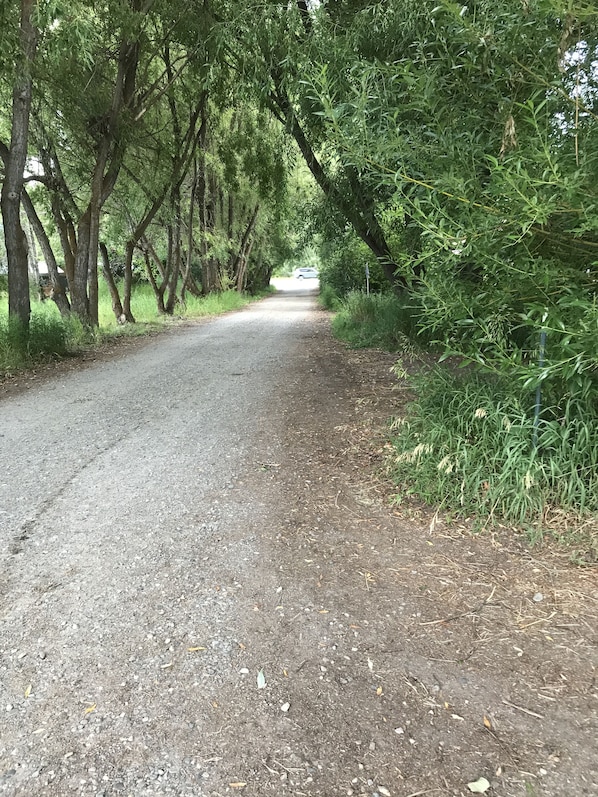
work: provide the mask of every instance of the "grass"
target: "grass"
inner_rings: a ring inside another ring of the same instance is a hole
[[[103,284],[100,289],[99,316],[99,329],[90,334],[75,318],[63,319],[53,301],[40,302],[32,296],[32,309],[29,336],[25,336],[19,326],[8,322],[7,295],[0,295],[0,373],[11,373],[33,367],[37,362],[63,357],[82,348],[100,344],[108,339],[126,336],[140,336],[175,323],[183,318],[190,319],[217,315],[239,309],[259,297],[253,297],[233,291],[227,291],[205,297],[195,297],[188,295],[186,305],[176,307],[174,316],[159,315],[151,286],[142,284],[135,286],[132,297],[132,311],[137,323],[124,325],[118,324],[112,311],[110,297]]]
[[[389,471],[404,495],[416,495],[425,501],[461,516],[474,516],[479,519],[507,521],[530,529],[530,533],[539,535],[548,518],[558,512],[581,520],[598,511],[598,409],[588,404],[583,415],[562,423],[562,410],[548,410],[540,421],[537,449],[533,447],[532,397],[510,383],[470,373],[453,374],[445,368],[437,368],[414,379],[417,397],[410,406],[407,418],[394,424],[391,432],[393,452],[389,460]]]
[[[539,422],[537,445],[534,449],[533,394],[507,378],[499,379],[466,370],[455,374],[447,363],[412,379],[416,397],[405,418],[392,424],[392,450],[387,467],[398,488],[396,501],[416,497],[453,515],[472,518],[479,526],[502,520],[527,530],[531,541],[538,542],[546,530],[577,549],[585,547],[598,557],[598,406],[589,399],[583,402],[564,399],[559,407],[545,408]],[[418,295],[371,294],[355,291],[339,301],[333,293],[320,299],[325,306],[337,311],[332,323],[335,335],[356,348],[374,347],[414,355],[418,349],[429,347],[432,341],[418,323],[420,312]]]
[[[142,329],[144,325],[157,326],[166,325],[182,318],[196,318],[217,315],[241,308],[256,298],[230,290],[202,297],[194,297],[188,293],[185,305],[177,305],[173,316],[158,315],[155,298],[151,286],[145,283],[134,286],[131,302],[131,309],[138,325]],[[102,334],[111,331],[124,332],[135,332],[131,325],[122,326],[118,324],[113,313],[108,295],[100,290],[99,318]]]
[[[391,351],[411,351],[414,345],[422,346],[428,343],[417,321],[418,314],[417,298],[412,295],[400,296],[390,293],[369,295],[361,291],[352,291],[335,305],[332,297],[324,296],[327,306],[337,310],[333,323],[333,331],[336,336],[356,348],[376,347]]]
[[[321,283],[320,290],[318,297],[319,304],[323,307],[328,310],[336,311],[340,309],[342,305],[342,299],[340,299],[334,289],[329,285],[325,283]]]
[[[69,334],[68,325],[61,319],[57,309],[55,314],[34,307],[31,317],[29,335],[25,335],[20,324],[9,321],[6,313],[0,313],[0,369],[6,372],[20,370],[29,364],[39,360],[63,356],[67,354],[69,346]]]

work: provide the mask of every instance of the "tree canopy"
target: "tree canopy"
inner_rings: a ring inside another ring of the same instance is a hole
[[[6,212],[9,194],[19,196],[51,269],[57,304],[92,325],[97,323],[98,252],[118,317],[131,321],[130,292],[133,268],[142,269],[163,312],[171,312],[186,293],[265,284],[277,263],[289,254],[289,222],[298,219],[289,177],[302,159],[320,192],[305,228],[311,230],[337,287],[350,288],[357,261],[369,262],[375,285],[416,296],[423,326],[448,345],[491,369],[511,367],[525,379],[541,327],[557,331],[547,340],[554,357],[549,374],[554,384],[576,380],[589,391],[595,375],[596,324],[595,301],[598,224],[596,206],[598,61],[597,12],[584,0],[477,0],[464,4],[443,0],[325,0],[321,2],[197,3],[126,0],[59,2],[26,0],[2,6],[2,125],[0,139]],[[22,234],[9,238],[21,213],[4,223],[15,313],[26,319]],[[67,273],[68,295],[59,287],[58,265]]]

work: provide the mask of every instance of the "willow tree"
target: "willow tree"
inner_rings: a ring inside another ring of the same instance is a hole
[[[337,16],[332,20],[326,3],[317,6],[299,1],[292,3],[270,2],[257,9],[249,6],[236,8],[237,29],[236,38],[231,44],[232,62],[246,85],[248,94],[269,110],[292,137],[315,181],[335,209],[355,231],[379,261],[389,282],[393,284],[404,284],[403,277],[397,273],[397,263],[379,216],[379,205],[375,187],[364,182],[363,176],[352,164],[341,159],[322,121],[324,110],[319,98],[309,89],[308,78],[328,65],[334,65],[344,48],[341,71],[354,54],[346,40],[345,19]]]
[[[387,4],[364,3],[346,24],[346,41],[352,43],[353,58],[345,48],[342,59],[309,64],[302,78],[318,112],[328,146],[385,197],[385,224],[401,232],[405,273],[411,272],[423,322],[439,338],[488,369],[520,376],[530,384],[540,378],[556,407],[595,394],[598,335],[596,303],[598,136],[598,13],[585,2],[520,2],[479,0],[465,5],[433,0],[393,0]],[[542,328],[547,334],[545,368],[535,367]]]
[[[21,196],[23,189],[24,173],[28,150],[30,112],[32,97],[32,69],[38,43],[38,31],[34,22],[37,0],[21,0],[19,22],[9,8],[2,10],[8,17],[1,20],[10,27],[4,41],[10,37],[11,27],[18,28],[19,33],[15,44],[14,69],[10,77],[12,88],[10,139],[9,143],[0,140],[0,155],[5,163],[1,194],[1,208],[8,265],[9,313],[11,320],[17,321],[27,334],[29,325],[30,311],[27,244],[26,237],[21,224]]]

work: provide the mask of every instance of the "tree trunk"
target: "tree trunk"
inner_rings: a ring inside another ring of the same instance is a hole
[[[99,247],[102,265],[102,272],[110,293],[112,301],[112,308],[118,323],[123,323],[125,319],[119,293],[114,278],[110,264],[107,248],[104,242],[100,242]]]
[[[177,284],[180,273],[181,261],[181,229],[180,206],[180,197],[177,190],[173,198],[174,224],[169,229],[169,262],[170,266],[167,284],[167,298],[165,304],[166,314],[173,315],[177,297]]]
[[[214,230],[214,210],[212,206],[212,199],[209,195],[209,177],[207,171],[206,157],[207,147],[207,121],[205,108],[202,108],[202,123],[199,137],[200,159],[198,166],[197,193],[197,199],[200,234],[200,252],[202,276],[202,292],[204,296],[222,289],[221,280],[217,262],[210,252],[209,240]]]
[[[8,265],[9,319],[17,321],[24,331],[28,335],[30,316],[29,282],[26,238],[20,221],[21,195],[23,188],[23,176],[27,155],[32,90],[31,69],[37,46],[38,32],[32,22],[36,8],[36,0],[21,0],[20,31],[21,54],[17,66],[17,75],[12,94],[12,115],[10,147],[7,152],[5,145],[2,149],[5,171],[0,200]]]
[[[77,218],[81,215],[67,186],[56,154],[50,143],[45,138],[38,148],[46,179],[44,184],[49,191],[51,212],[58,232],[64,260],[64,269],[71,292],[73,287],[75,270],[75,258],[77,247],[76,234],[72,218]]]
[[[126,245],[125,254],[124,275],[123,298],[123,314],[126,321],[131,323],[135,323],[135,319],[132,313],[131,304],[133,277],[133,257],[138,238],[134,240],[130,238]]]
[[[109,142],[106,137],[102,143],[101,150],[96,163],[96,168],[92,183],[89,210],[90,210],[89,243],[87,269],[88,275],[89,305],[89,319],[92,326],[97,327],[99,323],[99,315],[98,254],[99,250],[100,218],[103,204],[102,194],[105,190],[104,181],[104,174],[108,158]]]
[[[61,280],[56,259],[51,244],[44,227],[26,190],[23,190],[22,196],[23,206],[41,249],[46,263],[48,267],[48,271],[52,288],[52,299],[56,304],[62,316],[67,317],[70,313],[71,309],[69,300],[65,292],[64,278]]]
[[[392,286],[406,288],[408,282],[401,276],[396,274],[397,265],[394,261],[382,230],[375,216],[371,199],[365,199],[365,194],[354,171],[349,168],[344,170],[351,190],[351,197],[338,189],[331,177],[327,174],[307,138],[297,118],[291,103],[283,88],[277,74],[273,72],[273,79],[277,89],[270,97],[271,108],[286,125],[292,134],[312,175],[326,196],[339,210],[352,225],[356,233],[374,254],[379,261],[386,277]]]
[[[35,281],[36,285],[39,285],[40,281],[40,277],[37,254],[35,237],[31,223],[28,218],[28,223],[23,229],[25,233],[27,245],[28,265],[29,274]],[[23,186],[21,197],[21,202],[23,206],[23,194],[25,190]]]
[[[74,276],[70,285],[71,293],[71,304],[73,312],[84,324],[90,324],[89,303],[87,289],[89,254],[90,226],[90,209],[89,206],[79,221],[77,229],[77,247],[74,262]]]
[[[77,240],[73,282],[71,288],[73,312],[78,316],[84,325],[92,327],[98,325],[98,278],[97,271],[101,212],[115,186],[122,164],[125,152],[126,138],[121,129],[121,113],[133,105],[140,50],[140,44],[123,33],[119,47],[116,78],[113,86],[110,107],[106,109],[102,134],[96,142],[95,155],[89,202],[77,225]],[[136,12],[141,11],[141,0],[129,0],[130,9]]]
[[[263,254],[261,251],[256,262],[253,267],[247,281],[246,288],[248,291],[253,293],[259,290],[263,290],[269,285],[272,273],[272,267],[268,262],[264,262]]]
[[[251,238],[245,250],[240,263],[237,276],[237,291],[241,293],[245,290],[247,283],[247,268],[252,249],[255,241]]]
[[[189,211],[187,223],[187,247],[185,267],[182,282],[180,298],[183,305],[185,302],[185,295],[190,282],[193,250],[193,232],[195,201],[195,196],[197,188],[198,173],[197,166],[197,159],[194,157],[193,168],[193,180],[191,188],[189,206]]]
[[[159,286],[153,272],[152,261],[159,267],[158,270],[161,276],[164,274],[163,267],[155,251],[147,238],[144,235],[141,240],[148,278],[154,292],[156,300],[158,313],[163,316],[166,312],[164,304],[164,293],[165,279],[161,286]]]
[[[238,254],[235,260],[233,271],[237,291],[242,292],[245,287],[246,280],[247,264],[252,245],[251,236],[255,227],[259,211],[259,202],[255,207],[252,213],[242,238]]]

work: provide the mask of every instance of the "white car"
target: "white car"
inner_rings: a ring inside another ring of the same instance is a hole
[[[319,276],[319,272],[315,268],[309,267],[303,267],[295,270],[294,275],[295,279],[317,279]]]

